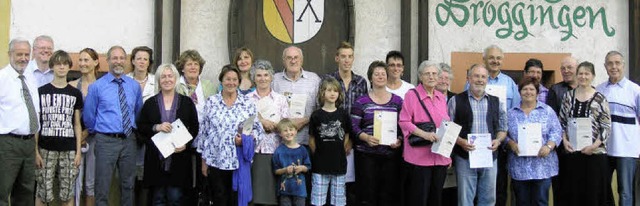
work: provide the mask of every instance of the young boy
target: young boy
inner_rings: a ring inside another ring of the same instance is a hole
[[[56,197],[53,193],[53,181],[58,182],[59,187],[57,196],[64,205],[74,205],[74,190],[76,177],[78,173],[78,169],[81,159],[81,137],[80,110],[82,109],[83,101],[81,92],[67,83],[67,74],[72,66],[72,60],[68,53],[60,50],[53,53],[49,62],[49,67],[54,71],[54,78],[51,83],[44,85],[38,89],[40,97],[41,119],[41,131],[35,135],[37,144],[36,149],[36,164],[37,170],[36,177],[37,181],[36,194],[36,205],[42,205],[51,203]]]
[[[290,120],[285,118],[280,121],[277,126],[279,134],[282,139],[282,143],[274,152],[272,161],[275,174],[280,176],[278,190],[277,192],[279,197],[281,206],[288,206],[292,205],[299,206],[304,206],[307,195],[304,173],[308,172],[311,167],[311,163],[307,149],[298,144],[295,138],[297,134],[297,129],[294,123]]]

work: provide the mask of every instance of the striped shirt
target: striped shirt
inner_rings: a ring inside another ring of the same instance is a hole
[[[391,155],[393,152],[390,146],[380,145],[371,148],[367,143],[359,139],[359,136],[362,132],[373,136],[374,128],[374,115],[375,111],[380,111],[395,112],[399,114],[402,107],[403,99],[395,94],[392,94],[391,99],[387,102],[383,104],[378,104],[374,102],[368,94],[357,99],[352,109],[351,116],[352,129],[354,142],[356,142],[355,149],[361,152],[386,155]]]
[[[317,101],[317,95],[320,84],[320,79],[318,75],[312,72],[305,71],[303,70],[300,77],[295,81],[291,79],[286,75],[285,71],[281,72],[275,74],[273,78],[272,87],[273,91],[283,94],[287,99],[291,98],[291,94],[305,94],[307,98],[304,117],[308,118],[311,114],[316,109]],[[308,125],[303,126],[305,127],[299,129],[296,139],[301,144],[308,145],[309,133],[308,129]]]
[[[485,93],[480,100],[475,99],[470,91],[468,95],[470,105],[473,112],[473,121],[471,129],[471,133],[488,133],[489,131],[486,123],[488,107],[488,95],[489,94]],[[496,132],[508,130],[507,123],[507,118],[506,111],[502,110],[504,102],[500,102],[500,109],[498,130]],[[454,95],[448,102],[447,109],[450,116],[454,122],[455,118],[456,100]]]
[[[339,71],[335,71],[337,72],[330,73],[325,76],[330,76],[336,79],[340,83],[342,90],[345,94],[345,98],[343,103],[340,107],[350,114],[352,107],[353,103],[360,97],[368,93],[367,81],[361,76],[351,72],[352,79],[348,84],[348,90],[345,90],[345,83],[340,76]]]
[[[607,152],[609,156],[624,157],[632,157],[637,158],[640,154],[640,138],[638,135],[640,132],[639,122],[640,118],[640,87],[626,78],[624,78],[617,83],[613,84],[608,81],[598,85],[597,90],[604,95],[609,103],[609,107],[611,114],[611,137],[607,142]]]

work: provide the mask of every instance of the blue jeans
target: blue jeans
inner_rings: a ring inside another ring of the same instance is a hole
[[[477,206],[491,206],[495,205],[496,199],[496,190],[497,168],[497,160],[493,160],[493,167],[489,168],[485,168],[471,169],[470,167],[469,160],[454,154],[454,160],[457,179],[459,206],[463,206],[474,205],[474,197],[478,197]]]
[[[181,188],[177,187],[172,187],[168,186],[166,187],[156,187],[152,188],[153,196],[152,205],[157,206],[162,206],[166,205],[177,206],[181,205],[182,193],[183,193]]]
[[[633,188],[634,178],[636,167],[636,158],[626,157],[615,157],[609,156],[610,169],[611,175],[615,169],[617,172],[617,181],[619,197],[619,206],[633,206],[633,198],[634,193]]]
[[[551,177],[546,179],[536,180],[518,180],[512,179],[512,183],[514,188],[516,200],[516,205],[521,206],[547,206],[549,202],[548,199],[548,194],[551,183]]]
[[[121,182],[121,193],[120,206],[129,206],[133,205],[133,193],[135,177],[135,170],[136,166],[135,161],[136,142],[134,134],[130,135],[125,139],[122,139],[108,136],[99,133],[94,137],[96,138],[95,151],[96,160],[95,165],[95,191],[96,205],[101,206],[108,206],[109,193],[113,172],[116,167],[118,167],[119,175]]]

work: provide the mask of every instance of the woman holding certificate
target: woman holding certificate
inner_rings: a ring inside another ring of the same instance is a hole
[[[212,201],[219,205],[228,206],[240,204],[244,205],[251,194],[250,162],[254,149],[254,142],[261,142],[264,132],[263,128],[259,121],[256,105],[247,96],[239,94],[238,87],[240,80],[240,72],[235,66],[227,65],[222,68],[219,76],[219,80],[223,86],[223,91],[209,98],[204,106],[204,116],[200,125],[200,130],[196,139],[197,150],[202,156],[202,172],[210,186]],[[233,190],[233,182],[237,183],[237,192]],[[247,150],[251,152],[246,154]]]
[[[253,203],[256,205],[277,205],[276,188],[276,180],[273,174],[272,163],[272,157],[274,152],[280,143],[280,137],[277,136],[276,126],[282,118],[289,118],[289,107],[286,97],[273,91],[271,87],[274,71],[272,66],[269,61],[263,60],[258,60],[251,66],[250,77],[256,86],[256,90],[245,95],[255,102],[259,113],[258,117],[265,130],[265,136],[260,142],[256,142],[254,159],[252,167]]]
[[[609,105],[604,95],[598,92],[591,86],[595,73],[593,64],[589,62],[582,62],[577,69],[578,88],[566,93],[563,100],[560,116],[560,121],[564,132],[563,139],[565,148],[568,153],[563,168],[571,168],[562,179],[563,188],[568,188],[563,192],[562,200],[566,201],[560,205],[606,205],[607,199],[611,198],[611,188],[605,144],[610,134],[610,127],[611,123]]]
[[[357,186],[359,201],[365,205],[392,205],[399,201],[400,178],[398,170],[400,166],[399,158],[401,154],[400,148],[402,141],[400,131],[398,127],[398,115],[402,106],[402,98],[386,90],[387,74],[387,65],[381,61],[375,61],[370,64],[367,72],[368,80],[372,83],[372,88],[367,95],[362,96],[354,102],[351,113],[352,129],[353,133],[357,139],[355,143],[355,159]]]
[[[158,133],[168,133],[178,129],[171,125],[177,120],[180,120],[184,125],[192,137],[198,134],[199,127],[197,113],[195,106],[189,97],[178,94],[175,89],[179,76],[177,69],[171,64],[164,64],[159,66],[155,74],[156,84],[161,88],[159,93],[151,97],[145,102],[140,115],[146,118],[138,118],[138,129],[146,144],[144,175],[143,185],[150,188],[153,205],[184,205],[184,200],[182,197],[185,189],[191,186],[192,171],[191,168],[191,155],[193,151],[190,146],[191,142],[181,145],[174,145],[173,153],[166,157],[162,154],[152,139],[152,137]]]
[[[408,185],[405,190],[406,205],[441,205],[441,201],[442,191],[446,175],[447,166],[451,164],[451,159],[432,152],[430,143],[439,141],[434,129],[440,127],[442,121],[450,119],[447,112],[446,97],[440,92],[435,89],[440,71],[436,62],[424,61],[419,65],[418,69],[420,84],[406,93],[400,114],[399,125],[403,131],[404,139],[403,159],[408,163],[407,180]],[[420,142],[428,142],[425,144]]]
[[[508,169],[511,176],[516,198],[516,205],[548,205],[548,192],[551,185],[551,177],[558,174],[558,160],[557,155],[554,149],[559,144],[562,139],[562,131],[557,117],[553,109],[544,103],[537,100],[540,88],[535,80],[530,78],[525,78],[518,86],[521,98],[520,104],[509,110],[508,115],[508,138],[507,136],[508,148],[512,151],[508,153]]]

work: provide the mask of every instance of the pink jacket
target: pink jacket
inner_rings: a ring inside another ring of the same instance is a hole
[[[425,146],[413,147],[408,144],[408,136],[417,128],[414,123],[419,122],[429,122],[431,121],[426,114],[417,97],[413,91],[408,91],[405,95],[404,101],[400,112],[399,125],[402,130],[404,138],[404,142],[403,157],[405,161],[414,165],[423,166],[439,166],[448,165],[451,163],[451,159],[431,152],[431,146]],[[417,90],[426,107],[429,111],[437,128],[438,128],[443,120],[450,120],[447,111],[447,98],[440,92],[435,89],[433,97],[428,97],[423,85],[419,84],[415,89]]]

